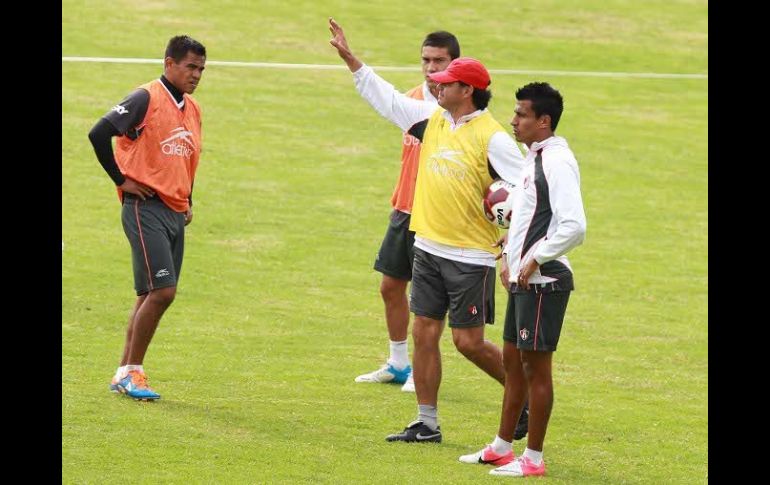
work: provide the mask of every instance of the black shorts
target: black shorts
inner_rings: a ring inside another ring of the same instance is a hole
[[[459,262],[440,257],[415,248],[414,253],[414,268],[410,299],[410,311],[416,315],[443,321],[449,309],[449,327],[472,327],[494,323],[495,268],[487,266]]]
[[[548,351],[556,351],[568,302],[571,291],[558,289],[558,285],[548,284],[544,287],[540,285],[531,284],[529,290],[517,289],[515,283],[508,295],[508,302],[503,333],[503,340],[517,344],[517,348],[521,350]]]
[[[176,286],[180,275],[184,250],[184,235],[185,225],[184,213],[174,212],[156,196],[143,201],[132,194],[124,194],[124,201],[122,211],[122,225],[131,247],[134,278],[134,284],[137,295],[143,295],[154,289]]]
[[[374,269],[388,276],[399,279],[408,281],[412,279],[412,267],[414,256],[413,248],[415,237],[415,232],[408,230],[411,215],[394,209],[390,216],[389,224],[374,264]]]

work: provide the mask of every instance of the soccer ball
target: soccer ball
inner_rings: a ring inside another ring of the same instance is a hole
[[[503,180],[497,179],[491,183],[487,189],[484,197],[482,200],[482,207],[485,218],[492,224],[502,229],[507,229],[510,225],[512,211],[513,193],[513,185]]]

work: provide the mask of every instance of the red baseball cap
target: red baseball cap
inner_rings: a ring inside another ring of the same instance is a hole
[[[491,82],[489,74],[487,70],[482,63],[473,58],[467,57],[460,57],[451,61],[451,62],[445,70],[437,73],[429,74],[429,78],[435,82],[444,84],[459,81],[472,86],[478,89],[486,89]]]

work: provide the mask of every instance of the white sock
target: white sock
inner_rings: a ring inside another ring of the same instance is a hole
[[[512,442],[508,442],[504,440],[497,435],[494,440],[490,445],[495,453],[501,455],[505,454],[512,449]]]
[[[418,419],[428,426],[431,430],[435,431],[438,427],[437,412],[437,406],[423,405],[418,405]]]
[[[399,371],[405,368],[409,365],[408,350],[408,340],[400,341],[394,341],[390,340],[390,357],[387,362]]]
[[[541,464],[543,460],[543,451],[538,451],[532,450],[526,447],[524,453],[523,451],[523,456],[528,458],[531,461],[537,466]]]
[[[144,374],[143,365],[127,365],[124,367],[126,373],[133,370],[139,371]]]
[[[119,366],[116,371],[115,378],[117,380],[122,379],[125,375],[128,372],[125,370],[125,366]]]

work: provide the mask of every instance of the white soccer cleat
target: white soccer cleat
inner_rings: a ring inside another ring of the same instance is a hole
[[[355,378],[355,382],[378,383],[391,383],[403,384],[411,374],[411,366],[407,365],[406,368],[399,370],[389,364],[382,365],[382,367],[375,371],[370,373],[361,375]]]
[[[490,444],[483,449],[475,453],[460,456],[459,461],[463,463],[474,464],[491,464],[499,466],[511,463],[515,458],[511,449],[506,453],[501,455],[494,452]]]
[[[415,388],[413,376],[413,372],[410,372],[409,376],[406,381],[401,388],[401,391],[406,392],[415,392]]]
[[[543,460],[540,465],[536,465],[526,457],[520,456],[508,464],[494,469],[490,471],[491,475],[509,476],[516,477],[539,476],[545,475],[545,464]]]

